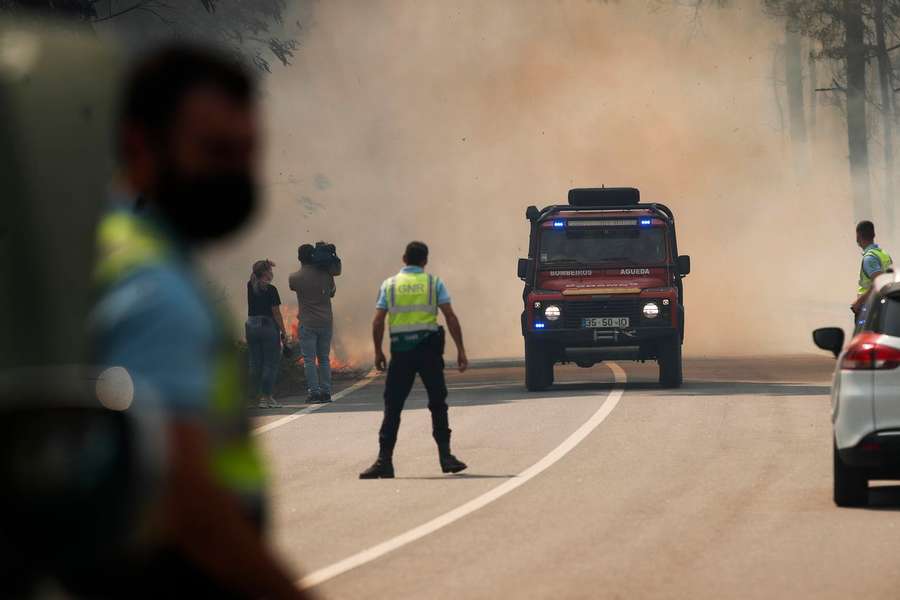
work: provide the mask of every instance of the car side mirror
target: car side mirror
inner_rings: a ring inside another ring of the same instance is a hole
[[[518,259],[517,272],[518,277],[524,281],[528,279],[531,265],[533,262],[531,259],[523,258]]]
[[[813,331],[813,340],[816,346],[824,350],[832,352],[837,359],[843,349],[845,334],[841,328],[833,327],[826,328],[820,328]]]
[[[690,256],[686,255],[682,255],[677,257],[677,267],[679,275],[683,276],[687,276],[691,271],[691,261]]]
[[[526,209],[526,219],[531,222],[535,222],[540,215],[540,212],[537,207],[532,205]]]

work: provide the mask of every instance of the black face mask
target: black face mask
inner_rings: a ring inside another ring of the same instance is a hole
[[[185,176],[171,168],[162,177],[153,203],[155,208],[173,230],[187,243],[200,244],[221,239],[238,230],[249,221],[256,208],[257,198],[255,181],[249,174],[237,172],[198,176]]]

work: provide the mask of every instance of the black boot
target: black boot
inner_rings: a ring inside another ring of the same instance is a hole
[[[385,439],[381,438],[379,441],[379,455],[375,462],[366,470],[359,474],[360,479],[394,478],[394,470],[392,462],[392,457],[395,440]]]
[[[394,478],[394,470],[391,459],[379,456],[377,460],[370,467],[359,474],[360,479]]]
[[[440,464],[443,473],[457,473],[466,469],[467,465],[458,459],[452,454],[448,452],[448,453],[440,455]]]
[[[440,465],[443,473],[457,473],[466,469],[467,465],[455,457],[450,450],[450,429],[442,431],[435,431],[433,435],[438,447]]]

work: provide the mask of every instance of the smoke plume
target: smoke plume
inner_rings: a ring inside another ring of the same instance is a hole
[[[472,357],[521,356],[521,283],[516,277],[516,258],[527,254],[526,206],[564,203],[569,187],[602,185],[640,187],[644,200],[667,203],[677,215],[679,252],[693,256],[693,272],[686,280],[686,353],[696,355],[812,352],[809,330],[823,324],[849,325],[859,257],[854,245],[843,126],[837,109],[821,106],[809,147],[792,147],[776,101],[780,73],[774,62],[775,46],[783,41],[784,29],[749,2],[700,14],[659,3],[522,0],[449,2],[332,0],[314,4],[312,23],[293,66],[277,69],[266,81],[266,213],[239,242],[210,254],[206,261],[215,279],[227,288],[236,310],[244,311],[244,285],[252,261],[268,257],[277,263],[275,283],[288,301],[287,275],[296,268],[297,245],[324,239],[336,243],[345,264],[335,300],[338,352],[361,361],[370,357],[370,325],[378,284],[397,270],[405,243],[420,238],[432,248],[429,269],[447,282]]]

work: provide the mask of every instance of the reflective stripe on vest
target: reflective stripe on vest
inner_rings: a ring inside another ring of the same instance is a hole
[[[226,485],[228,489],[243,497],[261,495],[265,481],[264,472],[256,449],[249,437],[245,439],[238,439],[218,446],[212,456],[212,469],[216,479]]]
[[[262,461],[250,435],[236,350],[228,335],[230,320],[217,313],[217,324],[221,334],[218,348],[216,352],[209,399],[209,412],[211,420],[212,454],[210,468],[219,482],[242,498],[261,499],[266,479]],[[173,258],[176,253],[168,239],[150,223],[127,211],[116,211],[103,218],[97,229],[98,256],[94,274],[96,286],[101,290],[113,286],[139,269],[163,263]]]
[[[892,264],[892,259],[886,252],[879,248],[873,248],[866,251],[863,256],[863,263],[866,256],[874,256],[878,259],[881,266],[881,272],[885,273]],[[859,281],[858,294],[863,295],[871,289],[873,282],[872,278],[867,275],[861,264]]]
[[[388,280],[383,284],[388,307],[388,321],[390,332],[394,334],[438,330],[437,317],[438,309],[436,288],[439,280],[432,275],[424,273],[406,273],[402,272]]]
[[[94,282],[101,287],[109,286],[139,268],[161,263],[172,256],[171,248],[169,243],[148,224],[125,211],[117,211],[109,214],[102,219],[97,229],[98,257],[94,272]]]

